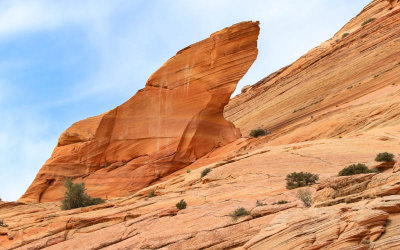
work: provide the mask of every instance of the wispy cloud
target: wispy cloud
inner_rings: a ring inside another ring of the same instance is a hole
[[[108,18],[111,13],[113,13],[114,9],[121,1],[84,1],[74,2],[62,0],[57,1],[43,0],[28,1],[18,0],[0,1],[0,37],[5,38],[27,32],[34,32],[44,30],[54,29],[67,24],[84,24],[88,22],[97,22]]]

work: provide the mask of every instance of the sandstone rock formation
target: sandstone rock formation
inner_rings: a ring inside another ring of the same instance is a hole
[[[226,118],[234,123],[241,131],[244,136],[248,136],[251,130],[260,127],[267,129],[272,132],[268,140],[276,138],[275,143],[290,143],[321,138],[341,137],[349,135],[355,135],[361,131],[366,131],[372,128],[395,126],[399,125],[400,105],[400,51],[396,49],[400,38],[399,26],[400,14],[400,4],[396,3],[393,7],[387,0],[375,0],[365,7],[361,13],[354,18],[330,39],[310,51],[292,64],[272,74],[258,82],[248,90],[233,98],[226,107],[224,113]],[[373,21],[363,25],[364,22],[373,18]]]
[[[392,174],[371,174],[331,178],[321,185],[314,199],[318,208],[300,211],[300,210],[285,211],[275,217],[266,228],[262,229],[259,234],[245,244],[244,249],[321,249],[396,249],[400,247],[400,237],[394,228],[400,226],[400,181],[400,173]]]
[[[240,137],[240,132],[229,122],[224,119],[222,112],[237,84],[257,57],[257,40],[259,32],[258,22],[242,22],[212,34],[209,38],[189,46],[180,51],[149,78],[144,89],[140,90],[135,96],[120,106],[103,114],[75,123],[62,134],[50,159],[46,162],[29,188],[19,200],[25,202],[39,202],[60,200],[64,192],[62,185],[67,176],[79,181],[85,181],[89,195],[107,198],[126,195],[145,187],[157,180],[193,162],[207,153]]]
[[[393,173],[396,173],[400,171],[400,162],[399,162],[396,164],[395,165],[392,170]]]
[[[362,247],[372,245],[387,249],[400,242],[397,229],[400,225],[399,207],[400,173],[391,175],[387,173],[362,175],[346,177],[335,177],[343,167],[358,161],[371,165],[375,163],[376,149],[384,147],[391,152],[400,152],[400,130],[392,141],[382,141],[379,136],[363,135],[352,138],[318,140],[287,145],[266,145],[252,148],[248,141],[243,139],[220,148],[181,170],[179,175],[141,190],[130,196],[111,199],[104,204],[65,211],[60,210],[60,202],[49,202],[32,204],[8,203],[0,207],[0,217],[9,226],[0,230],[0,245],[5,249],[37,249],[41,248],[58,249],[158,249],[214,249],[267,246],[285,245],[293,247],[292,241],[308,249],[326,244],[332,246],[351,246]],[[316,191],[314,208],[305,208],[296,197],[297,190],[286,190],[284,177],[289,173],[300,170],[320,174],[320,183],[312,186],[309,190]],[[244,207],[251,214],[234,220],[229,215],[239,207]],[[183,198],[188,204],[186,209],[178,211],[174,205]],[[206,167],[212,171],[200,181],[200,174]],[[156,196],[151,198],[146,197],[154,189]],[[274,234],[273,227],[284,230]],[[275,204],[281,200],[287,200],[286,204]],[[368,240],[371,244],[365,246],[362,242]],[[330,188],[337,189],[335,193],[329,192]],[[185,169],[193,169],[189,174]],[[264,237],[267,230],[270,236]],[[382,229],[387,230],[382,236]]]
[[[225,112],[245,136],[252,128],[262,126],[271,130],[272,134],[257,138],[240,138],[210,152],[181,169],[177,170],[129,196],[109,199],[104,204],[65,211],[60,211],[60,202],[26,203],[0,203],[0,217],[9,227],[0,228],[0,249],[209,249],[400,249],[400,205],[400,116],[399,112],[400,82],[399,62],[400,26],[400,4],[396,1],[374,0],[331,39],[308,53],[293,64],[269,76],[230,101]],[[313,195],[313,206],[307,209],[297,197],[298,189],[286,190],[285,175],[295,172],[304,171],[319,174],[320,182],[307,188]],[[351,164],[362,163],[370,167],[377,164],[374,160],[377,154],[386,151],[394,154],[396,163],[383,173],[338,177],[338,171]],[[60,140],[68,143],[91,139],[91,133],[75,132]],[[230,214],[241,206],[250,213],[233,220]],[[175,204],[182,199],[187,202],[187,209],[177,211]],[[199,178],[202,171],[207,168],[212,169],[205,177]],[[98,118],[93,118],[85,124],[96,124]],[[361,24],[373,16],[377,19],[366,24]],[[111,165],[105,168],[119,170],[118,165]],[[156,195],[148,199],[148,194],[153,191]],[[351,34],[343,37],[344,31]],[[288,203],[276,204],[283,200]]]
[[[379,209],[371,208],[361,208],[363,204],[356,204],[357,208],[353,209],[349,206],[340,208],[327,208],[311,209],[303,211],[290,211],[280,214],[273,219],[268,227],[262,229],[260,233],[244,245],[244,249],[280,249],[284,250],[289,249],[369,249],[371,242],[375,241],[385,232],[385,225],[390,215],[389,213]],[[400,196],[387,197],[394,200],[392,207],[396,207],[400,205]],[[400,246],[400,242],[393,244],[383,244],[387,249]],[[384,203],[383,199],[379,199],[376,203]]]

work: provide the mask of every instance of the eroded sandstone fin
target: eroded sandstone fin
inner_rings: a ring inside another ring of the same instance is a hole
[[[250,22],[239,23],[214,33],[208,38],[191,45],[180,51],[151,76],[143,89],[125,103],[106,113],[80,121],[74,124],[61,135],[57,146],[54,150],[51,157],[40,170],[34,181],[20,200],[24,202],[39,202],[61,200],[64,190],[62,185],[66,177],[85,182],[88,194],[108,198],[126,195],[145,187],[157,180],[189,164],[216,148],[227,144],[240,137],[240,132],[234,125],[223,117],[223,111],[238,83],[258,56],[257,43],[259,31],[259,22]]]

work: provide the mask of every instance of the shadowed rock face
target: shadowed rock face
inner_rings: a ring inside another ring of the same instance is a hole
[[[108,198],[126,195],[145,187],[162,177],[184,167],[218,147],[222,146],[240,137],[240,131],[230,122],[224,119],[223,110],[238,82],[245,74],[257,57],[257,42],[259,31],[258,22],[242,22],[212,34],[209,38],[189,46],[180,51],[150,77],[144,89],[140,90],[128,101],[114,109],[98,116],[79,121],[62,133],[50,159],[44,165],[29,188],[19,201],[36,202],[53,201],[61,199],[64,191],[62,184],[67,176],[79,181],[85,181],[87,190],[90,195]]]

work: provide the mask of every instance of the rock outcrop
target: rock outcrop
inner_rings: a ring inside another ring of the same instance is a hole
[[[282,212],[273,219],[268,226],[262,229],[259,234],[245,244],[244,249],[364,249],[396,249],[400,247],[400,238],[395,228],[400,226],[400,174],[383,174],[370,174],[341,177],[332,177],[319,185],[318,190],[314,198],[314,208],[307,210],[295,210]]]
[[[385,226],[390,214],[382,210],[373,208],[362,208],[362,204],[358,204],[357,209],[352,209],[348,207],[336,208],[326,208],[312,209],[300,211],[293,211],[282,213],[275,217],[268,227],[262,229],[260,233],[245,244],[243,249],[280,249],[284,250],[295,249],[369,249],[371,243],[380,237],[385,232]],[[393,207],[400,206],[400,196],[393,197],[387,199],[394,199]],[[386,249],[400,245],[398,244],[385,244]],[[377,203],[386,201],[379,199]]]
[[[264,145],[258,149],[250,148],[248,140],[241,139],[218,149],[178,172],[175,177],[140,190],[133,195],[107,200],[104,204],[65,211],[60,210],[60,202],[48,202],[32,204],[10,203],[0,205],[0,217],[9,227],[0,228],[0,249],[39,249],[48,247],[54,249],[231,249],[243,247],[269,246],[260,249],[282,249],[274,246],[289,246],[293,249],[315,249],[325,244],[333,249],[347,246],[364,247],[381,245],[381,249],[391,249],[400,243],[398,236],[400,217],[398,193],[400,189],[400,172],[392,175],[388,173],[362,175],[346,177],[335,177],[342,168],[356,161],[364,162],[369,165],[375,164],[376,149],[384,147],[391,152],[400,152],[400,130],[393,141],[381,141],[379,136],[319,140],[288,145]],[[310,187],[315,199],[314,208],[305,208],[296,196],[298,189],[286,190],[285,175],[295,171],[306,171],[320,174],[320,183]],[[239,207],[245,208],[250,214],[234,219],[230,215]],[[187,203],[187,208],[178,211],[174,205],[183,198]],[[204,178],[199,178],[205,168],[212,169]],[[148,194],[154,190],[155,196],[148,199]],[[276,204],[283,199],[287,204]],[[283,232],[272,231],[273,227]]]
[[[24,203],[0,203],[0,217],[8,227],[0,227],[0,249],[264,249],[400,249],[400,165],[399,161],[400,145],[400,74],[398,46],[400,42],[400,1],[375,0],[340,30],[334,37],[308,53],[293,64],[271,75],[253,86],[244,88],[243,93],[231,100],[224,112],[246,136],[250,129],[261,127],[267,128],[273,133],[259,138],[240,138],[215,149],[200,157],[190,145],[201,145],[201,141],[185,140],[176,147],[164,145],[160,140],[160,152],[172,148],[179,166],[169,175],[160,175],[160,179],[128,196],[108,199],[104,204],[65,211],[60,210],[60,202]],[[140,168],[149,169],[157,163],[173,162],[156,154],[137,157],[124,165],[124,157],[137,147],[123,148],[116,141],[104,150],[122,161],[97,169],[88,167],[88,175],[77,176],[76,180],[84,180],[95,193],[102,188],[93,184],[103,175],[124,169],[119,177],[125,182],[125,174]],[[69,148],[73,145],[85,146],[97,140],[95,136],[106,134],[100,127],[120,114],[118,107],[115,115],[107,114],[85,120],[84,124],[74,125],[62,136],[54,154],[59,157],[64,152],[82,152],[78,146],[75,151]],[[297,198],[299,189],[287,190],[285,178],[287,174],[302,171],[320,174],[318,183],[300,190],[308,189],[313,197],[312,207],[308,208]],[[339,177],[338,172],[350,164],[361,163],[371,167],[377,164],[374,160],[377,154],[385,151],[394,153],[396,162],[383,172]],[[105,153],[96,156],[90,147],[85,149],[90,159],[109,159],[110,155]],[[160,90],[154,82],[158,77],[153,75],[143,92],[151,93],[152,89]],[[179,211],[174,205],[184,198],[188,208]],[[233,218],[232,214],[238,207],[248,211],[242,216]],[[55,193],[51,190],[44,192],[42,202]],[[254,37],[258,31],[256,24],[244,23],[254,30]],[[65,176],[68,169],[59,164],[59,171]],[[202,171],[209,168],[210,172],[200,179]],[[48,167],[40,173],[50,174],[52,168]],[[112,178],[100,183],[105,186]],[[96,133],[90,131],[92,126],[96,127]],[[150,117],[143,124],[150,124]],[[149,163],[141,164],[147,158]],[[147,144],[139,144],[145,148]]]
[[[326,138],[355,135],[361,131],[367,131],[373,128],[380,127],[399,126],[400,106],[400,52],[397,48],[400,37],[400,5],[399,1],[374,0],[330,39],[310,51],[292,64],[268,76],[232,99],[226,107],[224,113],[226,118],[234,123],[241,131],[244,136],[248,136],[250,131],[257,128],[265,128],[272,132],[268,140],[276,139],[275,143],[289,143]]]
[[[101,115],[77,122],[62,133],[51,157],[40,170],[32,184],[20,200],[24,202],[39,202],[60,200],[64,192],[62,186],[67,176],[77,181],[85,181],[89,195],[107,198],[127,195],[143,188],[163,177],[193,162],[207,153],[240,137],[240,132],[223,117],[223,111],[238,83],[257,57],[257,42],[259,31],[258,22],[242,22],[212,34],[209,38],[189,46],[180,51],[151,76],[142,90],[122,105]]]

